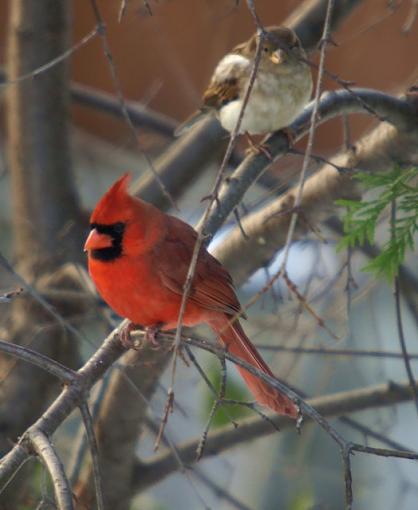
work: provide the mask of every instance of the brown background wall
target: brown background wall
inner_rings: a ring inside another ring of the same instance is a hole
[[[99,5],[107,24],[110,43],[125,97],[138,100],[150,99],[150,106],[180,120],[184,118],[198,105],[200,96],[217,61],[230,48],[248,37],[255,29],[244,0],[236,8],[236,0],[149,0],[155,15],[149,16],[144,10],[142,0],[129,0],[127,12],[120,25],[117,20],[120,2],[116,0],[100,0]],[[334,37],[339,46],[328,51],[327,68],[345,79],[352,80],[360,86],[372,87],[391,92],[400,91],[417,77],[418,32],[417,22],[408,36],[401,32],[411,3],[404,0],[394,14],[390,14],[387,0],[367,0],[358,8]],[[101,40],[97,37],[72,56],[72,75],[75,80],[110,92],[114,91],[107,62],[103,54]],[[74,107],[73,114],[77,124],[103,137],[123,143],[126,138],[126,130],[120,123],[80,107]],[[300,4],[301,0],[257,0],[255,3],[264,25],[279,24]],[[73,0],[74,42],[78,41],[94,28],[95,20],[88,0]],[[329,124],[318,132],[318,148],[326,152],[341,143],[340,125]],[[0,2],[0,59],[4,53],[7,2]],[[370,119],[363,118],[352,121],[355,135],[369,123]],[[326,81],[326,89],[339,87],[334,82]]]

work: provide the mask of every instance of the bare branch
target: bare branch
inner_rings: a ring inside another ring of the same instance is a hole
[[[105,508],[127,507],[131,498],[130,481],[130,476],[135,458],[135,447],[138,437],[142,430],[150,400],[157,386],[157,382],[166,367],[171,354],[163,350],[156,350],[152,344],[144,342],[138,351],[132,350],[128,351],[121,361],[119,366],[112,373],[95,422],[95,434],[98,444],[101,476]],[[94,465],[89,461],[86,468],[79,479],[75,491],[78,500],[83,502],[87,507],[91,507],[94,499]]]
[[[396,321],[398,332],[399,341],[403,356],[406,371],[414,397],[415,406],[418,413],[418,391],[415,385],[413,371],[407,349],[404,333],[400,301],[400,288],[398,275],[396,275],[394,279],[394,291],[395,301]],[[393,199],[391,207],[391,236],[395,235],[394,231],[396,220],[396,203]]]
[[[0,351],[8,354],[14,357],[33,364],[58,378],[65,383],[69,383],[75,380],[76,372],[68,368],[47,356],[46,356],[41,353],[20,345],[5,341],[0,340]]]
[[[323,30],[320,45],[320,52],[319,65],[312,110],[311,113],[307,145],[297,188],[295,192],[295,197],[287,233],[286,241],[283,250],[284,250],[283,259],[277,276],[281,275],[283,276],[286,271],[289,253],[299,215],[308,166],[310,162],[316,130],[319,108],[320,98],[324,73],[326,50],[330,34],[330,24],[334,6],[336,0],[328,0],[325,15]],[[288,285],[290,280],[286,280]],[[321,325],[324,327],[323,320]],[[273,275],[272,282],[275,277]],[[298,297],[301,297],[299,293]]]
[[[126,326],[126,321],[123,321],[120,326],[113,331],[107,338],[101,346],[77,373],[77,379],[65,387],[60,394],[43,414],[27,431],[38,430],[47,436],[51,436],[54,432],[68,416],[82,401],[86,393],[103,375],[106,371],[125,351],[119,340],[119,331]],[[31,454],[21,443],[14,446],[10,452],[1,459],[0,464],[0,482],[7,480],[21,463]]]
[[[50,60],[45,64],[40,66],[33,70],[11,79],[1,79],[0,75],[0,88],[6,87],[12,85],[14,85],[23,81],[34,78],[45,72],[49,71],[53,67],[67,59],[75,52],[83,47],[93,39],[98,33],[97,27],[92,30],[77,43],[57,57]]]
[[[118,76],[108,40],[106,26],[104,22],[96,0],[90,0],[94,15],[97,21],[99,34],[101,36],[103,51],[108,62],[111,75],[115,90],[123,116],[127,123],[132,140],[135,144],[139,153],[140,153],[153,177],[160,188],[165,197],[174,208],[177,208],[175,203],[170,193],[165,186],[160,176],[156,170],[149,156],[144,152],[142,150],[139,145],[136,131],[128,112]]]
[[[391,383],[382,384],[359,389],[341,392],[308,400],[309,405],[313,407],[324,417],[338,416],[373,408],[391,406],[396,403],[408,402],[413,398],[408,381],[397,384]],[[240,421],[238,429],[229,425],[208,434],[207,443],[203,458],[214,456],[251,440],[275,433],[276,431],[269,423],[259,418],[248,418]],[[178,469],[178,465],[171,452],[166,451],[145,462],[138,463],[134,471],[133,482],[136,491],[141,491],[158,482]],[[185,464],[192,464],[196,458],[196,450],[200,441],[200,437],[188,441],[178,446],[178,453]],[[281,431],[295,426],[291,420],[276,415],[269,415],[270,418]],[[418,459],[418,454],[414,452],[408,452],[404,454],[407,458]],[[307,423],[311,422],[307,418]]]
[[[35,451],[42,460],[51,477],[57,503],[59,510],[74,510],[72,492],[62,464],[49,438],[40,430],[32,429],[30,433],[25,435],[29,440]]]
[[[306,0],[291,13],[285,24],[294,28],[297,34],[302,40],[305,48],[312,49],[316,47],[321,37],[323,29],[323,22],[328,3],[327,0]],[[331,19],[331,29],[334,30],[350,15],[353,10],[361,4],[364,0],[338,0],[334,8]]]
[[[29,282],[40,281],[68,260],[76,261],[82,258],[79,248],[83,235],[77,194],[71,170],[68,118],[69,97],[67,85],[70,41],[69,32],[70,2],[16,0],[10,4],[6,61],[7,77],[11,83],[6,88],[6,115],[13,224],[14,256],[18,262],[15,276],[41,306],[25,295],[13,301],[10,311],[10,330],[8,338],[16,344],[31,344],[31,348],[72,367],[78,358],[78,344],[71,341],[65,329],[54,326],[37,335],[33,332],[33,324],[45,325],[53,314],[60,324],[64,326],[65,321],[61,314],[46,303]],[[3,456],[10,448],[10,441],[16,441],[35,417],[39,416],[59,382],[46,372],[41,372],[32,364],[11,362],[3,353],[0,357],[0,370],[2,377],[2,397],[0,401],[0,420],[3,433],[0,438],[0,451]],[[19,485],[19,491],[13,485],[2,498],[2,503],[11,509],[19,506],[17,500],[22,496],[25,479]],[[13,275],[14,270],[1,255],[0,262]],[[21,77],[38,74],[32,81]],[[65,230],[72,223],[72,228]]]
[[[418,0],[410,0],[411,6],[410,5],[410,10],[402,28],[404,33],[409,33],[412,28],[418,16]]]
[[[214,251],[214,255],[225,265],[230,268],[235,282],[239,285],[257,268],[269,261],[286,242],[285,236],[294,200],[294,189],[285,194],[255,213],[249,215],[242,220],[242,226],[251,240],[243,241],[239,228],[235,227]],[[357,143],[355,152],[344,153],[332,159],[337,166],[357,168],[364,171],[379,172],[392,167],[395,162],[402,165],[418,159],[417,147],[418,133],[418,121],[410,116],[414,108],[409,102],[379,93],[375,97],[372,93],[376,102],[373,106],[379,107],[380,97],[382,107],[388,120],[397,124],[398,128],[386,123],[381,124]],[[349,175],[339,173],[333,166],[325,165],[306,181],[303,196],[303,211],[313,225],[336,211],[335,200],[339,198],[358,198],[360,194],[355,184]],[[240,174],[233,180],[221,199],[229,198],[231,203],[237,203],[250,182],[263,171],[267,162],[262,160],[262,155],[251,161],[247,160],[240,166]],[[310,231],[308,226],[299,222],[294,236],[299,237]],[[337,92],[326,98],[342,93],[354,110],[358,108],[353,97],[344,92]],[[274,152],[280,145],[280,135],[272,135],[270,150]],[[215,223],[223,221],[223,217],[214,219]],[[247,255],[244,259],[241,255],[244,249]],[[246,178],[247,182],[243,185],[241,180]]]
[[[351,510],[353,501],[352,479],[351,464],[351,450],[350,446],[342,449],[341,452],[343,463],[343,468],[345,484],[345,498],[346,504],[345,506],[346,510]]]
[[[255,345],[257,349],[298,354],[310,354],[324,356],[366,357],[396,359],[403,362],[404,357],[402,353],[393,351],[371,350],[340,349],[317,347],[290,347],[282,345],[260,344],[256,343]],[[418,354],[414,354],[408,353],[407,355],[409,359],[418,359]]]
[[[236,123],[230,135],[228,144],[211,192],[209,196],[209,203],[197,227],[197,235],[183,288],[182,297],[178,316],[173,355],[171,375],[171,385],[168,390],[168,401],[166,405],[166,410],[158,438],[162,433],[167,420],[168,412],[171,408],[171,403],[174,397],[174,387],[177,359],[180,349],[183,321],[189,295],[192,289],[192,284],[196,270],[199,256],[202,247],[209,242],[209,236],[207,235],[206,226],[213,206],[218,203],[218,194],[231,156],[239,134],[241,125],[249,99],[255,83],[260,62],[265,34],[261,31],[257,40],[257,44],[256,51],[249,78],[244,95],[242,103]],[[248,3],[250,9],[253,8],[253,14],[257,22],[259,21],[251,2]]]
[[[125,101],[126,110],[134,126],[146,128],[171,139],[178,122],[161,113],[156,112],[150,109],[143,104],[136,101],[129,100]],[[102,112],[124,119],[123,111],[121,111],[120,101],[112,95],[94,88],[82,84],[72,83],[70,89],[71,99],[81,105],[88,106]]]
[[[22,293],[24,289],[22,288],[18,288],[20,289],[17,289],[0,294],[0,304],[3,303],[10,303],[12,300],[13,299]]]
[[[226,138],[226,133],[216,119],[209,117],[204,121],[197,125],[184,136],[174,142],[169,150],[157,160],[155,167],[161,178],[174,197],[179,196],[184,188],[206,168],[207,163],[213,160],[225,144]],[[292,15],[282,23],[294,29],[298,35],[306,49],[311,49],[316,46],[322,34],[323,22],[326,5],[326,0],[305,0],[298,10],[296,15]],[[151,176],[144,176],[133,188],[135,194],[153,203],[161,208],[167,208],[170,204],[162,195],[161,191],[157,188]],[[356,6],[360,4],[362,0],[342,0],[335,12],[332,21],[332,29],[334,30]]]
[[[83,420],[89,445],[92,460],[94,484],[95,488],[97,508],[99,510],[104,510],[104,506],[102,486],[102,481],[100,469],[99,456],[97,444],[94,431],[92,417],[87,403],[83,402],[80,406],[80,410]]]
[[[408,101],[391,96],[378,91],[367,89],[352,89],[352,92],[342,90],[323,93],[318,108],[318,125],[339,115],[350,113],[368,113],[358,98],[371,107],[399,129],[405,131],[413,128],[418,129],[414,110]],[[215,232],[223,224],[228,216],[241,200],[248,189],[270,165],[271,161],[263,153],[247,157],[232,174],[227,183],[221,190],[219,196],[219,203],[213,209],[207,224],[207,232]],[[276,159],[286,154],[288,147],[288,137],[280,131],[268,137],[263,143],[272,156]],[[297,141],[308,132],[315,102],[312,102],[301,114],[290,127]],[[335,163],[341,169],[353,166]],[[249,234],[245,228],[246,220],[241,223],[245,231]]]

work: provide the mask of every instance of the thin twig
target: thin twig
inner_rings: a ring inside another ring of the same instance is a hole
[[[117,73],[115,63],[110,48],[107,36],[107,31],[96,0],[90,0],[92,7],[98,26],[98,32],[101,38],[103,50],[106,58],[108,62],[111,75],[117,97],[124,117],[127,123],[132,139],[136,146],[138,151],[144,159],[149,169],[160,187],[163,194],[174,208],[177,209],[177,206],[168,190],[167,190],[158,173],[155,169],[151,159],[140,147],[136,131],[128,112],[122,90],[119,78]]]
[[[412,27],[416,20],[418,16],[418,0],[410,0],[411,2],[410,10],[402,28],[403,33],[407,33],[411,31]]]
[[[10,303],[14,298],[18,296],[22,293],[24,289],[23,288],[19,288],[17,289],[0,294],[0,304],[3,303]]]
[[[90,449],[92,459],[94,484],[96,493],[96,501],[98,510],[104,510],[105,506],[104,505],[102,485],[99,458],[98,448],[94,430],[92,416],[91,416],[87,402],[82,402],[79,408],[82,416]]]
[[[343,468],[345,484],[345,506],[346,510],[352,510],[353,498],[352,481],[351,462],[351,458],[352,444],[344,446],[346,447],[341,448],[341,454],[343,462]]]
[[[362,433],[366,438],[370,437],[390,447],[391,451],[396,450],[399,452],[406,452],[418,455],[418,452],[410,450],[403,445],[398,442],[391,439],[379,432],[375,431],[354,419],[350,418],[346,416],[339,417],[339,421],[352,429]]]
[[[253,65],[250,75],[249,81],[244,95],[243,102],[237,122],[231,134],[229,142],[211,193],[209,203],[201,220],[197,229],[198,235],[195,242],[191,259],[183,289],[182,297],[177,324],[175,339],[171,377],[171,385],[169,391],[168,399],[171,399],[170,394],[173,390],[176,370],[176,363],[181,341],[182,325],[187,303],[196,269],[200,251],[204,242],[209,240],[205,230],[206,226],[212,207],[218,201],[218,194],[228,163],[233,151],[248,101],[255,82],[256,77],[261,57],[264,34],[260,33],[257,42],[257,47]]]
[[[312,153],[316,127],[323,78],[326,50],[330,35],[330,24],[335,0],[328,0],[328,2],[321,41],[319,65],[318,73],[312,111],[310,121],[310,125],[306,150],[295,198],[294,205],[295,210],[292,214],[289,225],[287,237],[283,252],[283,261],[279,271],[283,274],[286,269],[290,248],[299,214],[299,210],[302,205],[303,190],[310,158]]]
[[[373,447],[357,444],[353,444],[349,447],[351,451],[356,451],[384,457],[403,458],[403,459],[416,460],[418,459],[418,453],[409,451],[402,451],[390,449],[375,448]]]
[[[400,384],[382,384],[333,394],[312,399],[307,401],[324,416],[337,416],[357,411],[385,406],[391,406],[395,403],[410,401],[412,397],[408,381]],[[273,433],[274,429],[264,421],[256,418],[240,419],[238,431],[228,425],[208,434],[208,438],[211,448],[205,451],[204,458],[219,454],[224,451],[257,438]],[[177,469],[177,463],[170,452],[163,452],[140,467],[139,477],[134,476],[134,485],[137,490],[142,490],[165,477]],[[195,459],[196,448],[200,440],[200,436],[179,445],[177,451],[185,463],[192,463]],[[270,413],[269,418],[281,429],[294,427],[293,421]],[[418,459],[418,453],[409,451],[408,458]],[[377,449],[378,453],[393,453],[393,450]],[[206,343],[205,348],[213,352],[216,347]],[[385,438],[375,438],[385,442]],[[375,454],[376,450],[369,453]],[[311,421],[306,419],[307,424]],[[225,356],[232,359],[231,356]],[[404,451],[403,447],[400,451]]]
[[[12,80],[6,80],[2,82],[0,80],[0,88],[6,87],[23,81],[25,80],[34,78],[50,69],[68,58],[75,52],[83,47],[93,39],[99,32],[99,27],[96,27],[92,30],[77,43],[73,46],[57,57],[51,60],[45,64]]]
[[[391,123],[401,131],[409,131],[416,128],[416,114],[406,100],[389,95],[376,90],[355,88],[356,97],[344,90],[328,91],[321,95],[319,107],[319,114],[316,118],[316,126],[342,114],[359,113],[368,113],[364,108],[363,104],[358,101],[357,97],[361,97],[362,101],[386,117],[387,122]],[[241,201],[246,192],[250,188],[272,163],[262,152],[261,154],[247,156],[228,179],[228,185],[223,187],[220,191],[217,207],[213,208],[206,226],[206,231],[211,234],[221,227],[231,212]],[[284,156],[288,151],[288,137],[280,131],[269,136],[263,143],[275,161],[280,157]],[[311,102],[291,125],[290,128],[297,141],[310,131],[310,125],[315,103]],[[310,154],[305,153],[305,159]]]
[[[265,30],[257,13],[255,8],[254,1],[252,0],[247,0],[247,6],[251,14],[256,25],[258,31],[261,33]]]
[[[175,120],[166,115],[152,110],[142,102],[130,100],[125,100],[125,108],[130,120],[134,126],[149,129],[165,137],[173,138],[173,134],[175,129],[178,124]],[[124,119],[126,119],[124,112],[121,108],[120,99],[113,95],[83,84],[73,82],[70,87],[70,91],[71,99],[81,105],[87,106],[101,112]]]
[[[282,276],[289,290],[295,295],[299,302],[302,308],[304,308],[316,321],[319,327],[323,328],[334,340],[339,340],[339,337],[329,328],[325,322],[316,312],[313,308],[308,302],[305,296],[301,294],[298,289],[294,282],[290,279],[286,270],[283,270]]]
[[[200,365],[189,346],[185,344],[185,350],[190,360],[196,368],[198,372],[202,378],[212,394],[216,398],[218,394],[216,389]],[[232,417],[225,408],[223,411],[227,417],[234,426],[237,426],[237,424]]]
[[[216,396],[209,414],[206,424],[196,451],[196,461],[200,460],[203,454],[206,445],[208,433],[214,417],[218,409],[221,405],[225,397],[226,386],[227,378],[227,374],[225,358],[220,355],[219,359],[221,366],[221,381],[219,389],[219,392]]]
[[[352,174],[355,169],[351,167],[344,167],[336,165],[333,161],[322,156],[312,153],[308,156],[314,161],[320,163],[329,165],[336,169],[339,172],[343,174],[344,173]],[[288,154],[305,157],[306,152],[297,150],[293,147],[288,149]]]
[[[75,381],[77,373],[73,370],[67,367],[43,354],[23,346],[9,342],[0,340],[0,351],[19,359],[30,363],[44,370],[58,378],[63,382],[68,384]]]
[[[38,429],[30,430],[29,439],[36,453],[42,460],[51,477],[52,482],[55,494],[55,497],[59,510],[74,510],[72,492],[62,464],[50,440],[45,433]]]
[[[360,357],[387,358],[403,361],[404,357],[402,353],[391,351],[369,350],[341,349],[314,347],[291,347],[279,345],[261,344],[255,344],[257,349],[279,352],[285,352],[297,354],[310,354],[324,356],[337,356]],[[412,354],[408,353],[408,359],[418,359],[418,353]]]
[[[75,335],[79,340],[86,341],[91,344],[93,343],[88,338],[78,330],[68,321],[51,306],[35,288],[30,284],[18,273],[14,269],[0,251],[0,265],[19,282],[19,283],[46,311],[50,315],[58,322],[63,329]]]
[[[126,11],[127,7],[128,0],[121,0],[121,2],[118,14],[118,22],[121,23]]]
[[[394,280],[394,293],[395,301],[396,319],[399,341],[401,348],[404,361],[405,367],[409,381],[410,381],[411,389],[414,395],[415,406],[418,413],[418,391],[415,385],[413,372],[408,353],[404,334],[400,301],[399,279],[398,275],[395,275]],[[396,216],[396,201],[393,199],[391,206],[391,235],[393,238],[396,234],[395,232]]]
[[[87,439],[83,423],[80,423],[79,429],[73,442],[73,453],[68,466],[69,478],[71,485],[75,485],[79,477],[87,446]],[[92,419],[94,420],[98,414],[100,406],[103,400],[105,394],[109,386],[110,376],[105,376],[100,382],[100,386],[97,391],[97,395],[94,400],[92,412]]]
[[[238,510],[254,510],[235,497],[231,494],[221,485],[215,482],[205,475],[202,470],[195,469],[193,472],[193,476],[195,477],[213,491],[213,492],[218,498],[225,499],[230,505]]]
[[[49,437],[55,431],[69,414],[78,406],[85,396],[86,391],[92,387],[103,375],[110,366],[114,362],[126,351],[119,340],[119,333],[126,325],[126,321],[123,321],[107,338],[99,348],[84,365],[77,372],[77,380],[65,386],[59,395],[42,415],[28,430],[38,429]],[[0,460],[0,481],[8,478],[15,470],[31,453],[22,442],[15,445],[10,452]]]

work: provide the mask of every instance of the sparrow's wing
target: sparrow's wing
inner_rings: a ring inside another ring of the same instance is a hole
[[[203,102],[206,109],[211,109],[218,110],[230,102],[238,99],[240,90],[237,78],[229,78],[220,82],[212,81],[203,96]]]
[[[239,99],[248,77],[248,73],[250,68],[250,60],[244,56],[234,51],[234,53],[230,53],[221,60],[216,68],[210,83],[203,96],[203,108],[218,110],[232,101]]]
[[[245,44],[238,46],[221,60],[217,66],[210,82],[206,90],[203,95],[201,108],[193,114],[176,129],[175,136],[179,136],[185,133],[208,113],[215,112],[230,102],[239,98],[249,74],[250,64],[250,59],[240,53],[244,48]]]

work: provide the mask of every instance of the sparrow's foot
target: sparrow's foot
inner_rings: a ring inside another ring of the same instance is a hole
[[[296,131],[289,127],[286,127],[281,130],[285,135],[287,137],[288,141],[289,148],[294,146],[293,145],[295,144],[296,140]]]
[[[139,328],[139,326],[132,322],[130,322],[120,331],[119,336],[120,341],[125,348],[128,349],[133,348],[135,349],[137,347],[135,342],[132,340],[131,336],[131,332],[134,330]]]
[[[250,155],[255,154],[264,154],[271,162],[273,159],[273,157],[269,149],[266,144],[256,142],[247,131],[245,135],[249,145],[248,150],[247,148],[246,153]]]

